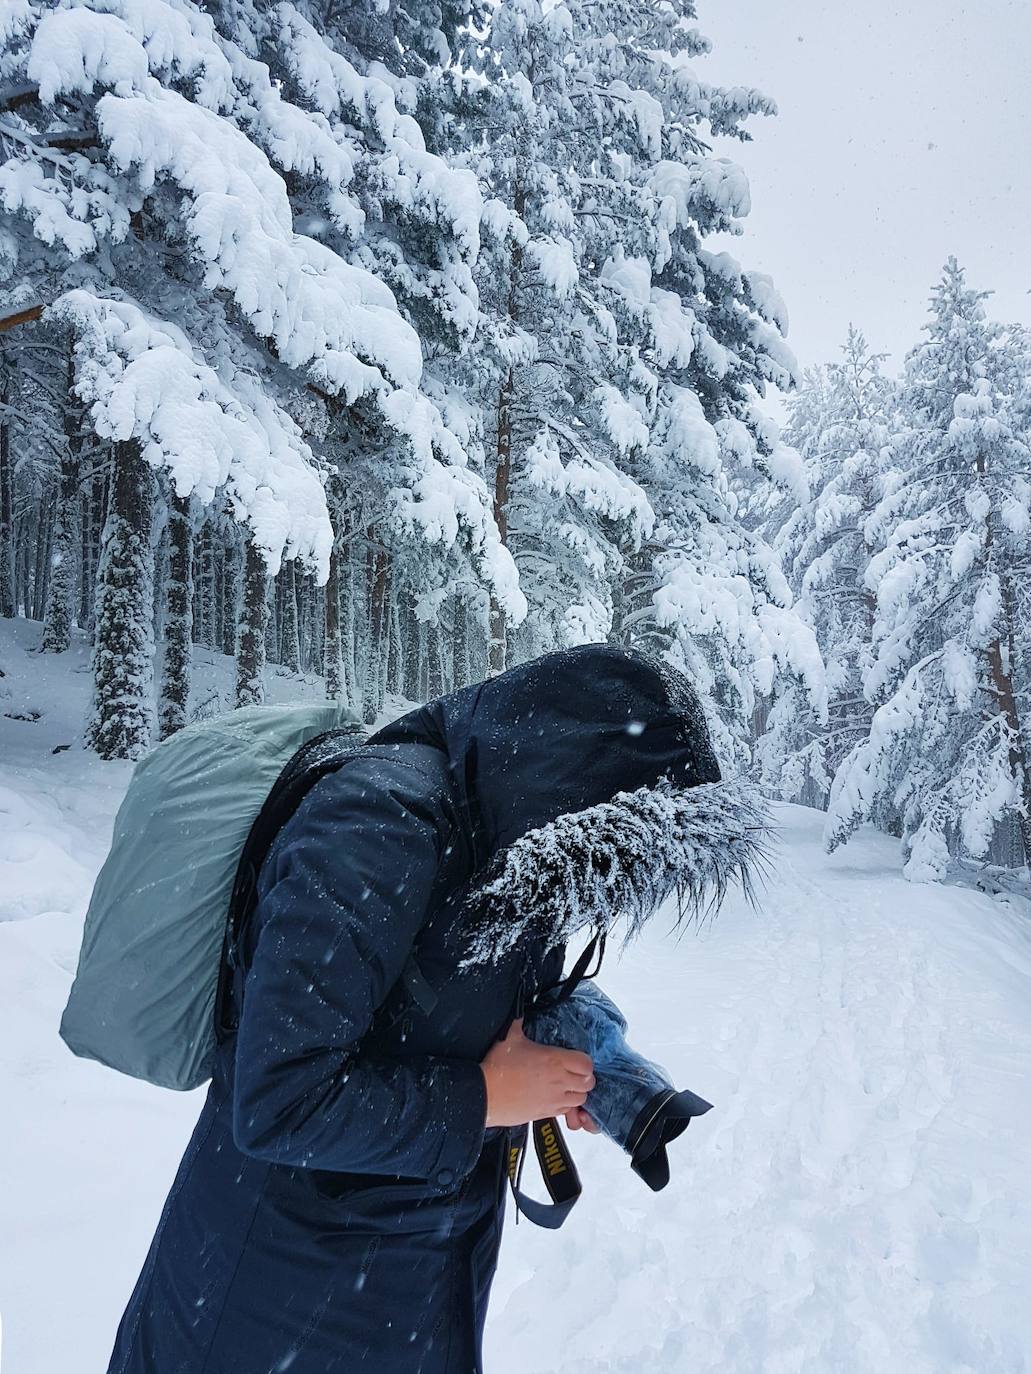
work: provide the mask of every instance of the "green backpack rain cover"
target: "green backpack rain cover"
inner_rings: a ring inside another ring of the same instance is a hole
[[[116,817],[111,850],[98,876],[87,912],[77,971],[61,1021],[60,1034],[73,1052],[159,1086],[187,1091],[210,1078],[215,1046],[214,1010],[228,913],[239,861],[250,831],[278,777],[299,748],[328,731],[345,730],[356,745],[362,741],[361,727],[352,713],[333,702],[300,705],[246,708],[185,728],[158,746],[138,764]]]

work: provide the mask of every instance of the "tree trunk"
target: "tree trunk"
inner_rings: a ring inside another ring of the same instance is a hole
[[[508,544],[508,507],[510,491],[512,450],[512,404],[514,392],[514,370],[510,367],[498,395],[497,450],[493,499],[493,514],[503,546]],[[491,594],[489,619],[488,676],[504,672],[507,665],[507,617],[493,590]]]
[[[987,649],[990,674],[997,699],[1006,719],[1010,732],[1009,763],[1022,793],[1023,813],[1018,818],[1021,837],[1023,842],[1025,863],[1031,863],[1031,788],[1025,739],[1013,678],[1013,666],[1017,662],[1015,640],[1015,601],[1010,575],[1000,570],[1005,641],[1005,650],[1001,639],[994,640]]]
[[[262,704],[265,698],[264,673],[266,650],[266,634],[269,616],[268,595],[268,572],[264,557],[251,538],[246,537],[244,547],[241,602],[236,645],[236,707]]]
[[[168,523],[168,567],[165,588],[165,651],[162,672],[159,712],[159,731],[161,739],[167,738],[188,724],[188,704],[191,684],[193,587],[192,582],[193,545],[190,498],[173,495],[170,504]]]
[[[225,583],[226,553],[224,536],[220,525],[216,525],[213,530],[212,569],[212,589],[213,595],[212,618],[213,646],[215,652],[222,652],[226,634],[225,617]]]
[[[151,740],[153,667],[151,522],[152,518],[151,473],[135,440],[115,443],[109,512],[103,535],[96,612],[96,634],[93,655],[94,700],[86,737],[87,745],[105,759],[137,759],[148,749]]]
[[[389,598],[387,640],[387,657],[385,679],[386,690],[392,692],[402,692],[404,669],[403,649],[400,624],[401,620],[401,609],[395,580],[392,584]]]
[[[268,662],[279,664],[280,660],[280,637],[282,590],[281,576],[270,577],[266,591],[268,606],[265,634],[265,651]]]
[[[204,524],[201,546],[201,565],[200,569],[201,587],[202,626],[201,642],[207,648],[217,652],[220,642],[216,635],[216,619],[215,534],[212,520],[208,519]]]
[[[15,562],[16,602],[18,614],[31,619],[32,612],[31,589],[31,565],[32,553],[35,546],[35,533],[38,522],[37,517],[37,503],[33,503],[19,519],[16,515],[15,538]]]
[[[238,610],[239,580],[239,552],[235,539],[228,539],[225,544],[223,560],[223,578],[222,583],[223,605],[222,621],[223,629],[220,651],[227,656],[232,656],[235,649],[235,639]]]
[[[0,352],[0,617],[13,619],[17,614],[15,571],[14,477],[11,449],[11,425],[6,406],[10,404],[12,389],[11,373],[7,358]]]
[[[325,622],[323,613],[324,599],[323,592],[312,573],[306,573],[304,577],[305,598],[306,650],[302,661],[305,672],[320,672],[324,658]]]
[[[109,453],[103,462],[101,471],[94,470],[94,474],[89,481],[83,502],[83,530],[81,538],[80,603],[78,619],[80,625],[92,640],[94,630],[97,574],[99,563],[101,543],[106,507],[107,470],[109,465]]]
[[[53,493],[47,488],[41,493],[36,514],[36,532],[34,566],[32,586],[32,619],[43,622],[48,595],[50,563],[55,519]]]
[[[280,575],[278,604],[280,608],[279,661],[291,674],[300,674],[301,662],[296,571],[296,561],[291,559],[285,565]]]
[[[82,494],[80,506],[78,601],[77,621],[80,627],[85,627],[89,613],[89,605],[94,591],[93,582],[94,569],[92,551],[93,533],[93,514],[95,478],[89,478]]]
[[[370,542],[368,551],[369,579],[369,612],[368,641],[363,699],[363,718],[367,724],[373,723],[383,704],[385,643],[388,581],[388,558],[385,550],[380,547],[374,530],[370,528],[368,532]]]
[[[355,582],[355,565],[352,541],[341,546],[338,552],[338,558],[341,562],[341,622],[343,667],[348,702],[356,709],[360,708],[361,702],[360,680],[357,661],[357,624]]]
[[[61,461],[57,512],[49,584],[41,646],[43,652],[64,652],[69,648],[75,592],[76,544],[80,522],[80,454],[82,445],[81,416],[73,390],[75,379],[73,358],[69,351],[67,374],[67,395],[64,406],[63,420],[66,445]]]
[[[460,590],[455,593],[453,605],[453,627],[451,648],[452,654],[452,687],[456,690],[469,684],[469,648],[468,617],[469,611],[466,595]]]
[[[402,637],[403,647],[403,677],[400,691],[407,700],[419,700],[420,693],[419,622],[411,607],[406,607]]]
[[[323,669],[326,697],[333,701],[346,700],[346,686],[341,641],[340,575],[341,564],[339,543],[335,537],[331,552],[329,574],[324,590],[325,629],[323,647]],[[333,533],[337,534],[335,517]]]
[[[509,528],[508,514],[512,473],[513,413],[515,394],[515,370],[510,366],[499,390],[497,412],[496,462],[493,499],[493,513],[502,544],[507,548]],[[506,613],[492,590],[489,613],[488,674],[495,675],[506,670],[508,653]],[[511,248],[507,314],[514,324],[518,316],[519,279],[524,257],[523,247],[517,241]],[[520,219],[525,215],[527,198],[523,183],[517,179],[513,189],[513,208]]]

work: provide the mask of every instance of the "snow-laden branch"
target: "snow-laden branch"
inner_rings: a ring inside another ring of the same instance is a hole
[[[111,440],[137,440],[148,463],[168,472],[179,496],[195,493],[204,504],[211,503],[219,489],[226,488],[239,518],[247,522],[273,573],[284,557],[300,557],[311,564],[322,581],[327,575],[332,536],[322,483],[312,453],[295,422],[264,392],[254,377],[242,372],[227,380],[200,359],[188,337],[174,324],[154,318],[133,302],[103,298],[78,289],[61,296],[49,309],[48,318],[69,323],[76,330],[76,390],[89,409],[96,433]]]

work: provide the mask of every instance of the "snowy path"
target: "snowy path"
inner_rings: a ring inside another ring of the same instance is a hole
[[[830,860],[818,849],[819,816],[783,807],[781,847],[762,912],[731,900],[713,927],[675,942],[659,928],[621,958],[611,951],[600,983],[625,1007],[638,1045],[717,1106],[672,1146],[673,1183],[651,1195],[611,1143],[578,1134],[571,1137],[585,1183],[585,1197],[562,1233],[545,1233],[510,1215],[487,1340],[489,1374],[849,1374],[1015,1374],[1031,1367],[1031,921],[1018,905],[959,890],[908,885],[900,879],[893,842],[870,833]],[[127,771],[69,751],[52,757],[80,703],[39,697],[45,717],[35,724],[0,720],[0,1309],[3,1321],[3,1374],[99,1374],[203,1094],[181,1097],[131,1082],[69,1055],[55,1033],[77,952],[79,923]]]
[[[1031,923],[975,894],[907,885],[896,876],[892,842],[871,834],[830,860],[819,851],[817,818],[799,808],[783,808],[780,858],[761,915],[730,903],[713,928],[675,944],[657,931],[599,980],[626,1009],[639,1044],[717,1106],[672,1147],[673,1181],[665,1192],[651,1196],[607,1142],[574,1138],[587,1190],[577,1215],[557,1238],[521,1225],[502,1262],[490,1335],[491,1367],[634,1373],[641,1371],[881,1372],[1016,1371],[1031,1368],[1031,1085]]]

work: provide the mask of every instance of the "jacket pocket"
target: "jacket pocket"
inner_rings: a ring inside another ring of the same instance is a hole
[[[389,1200],[439,1196],[439,1192],[425,1179],[399,1175],[372,1175],[319,1170],[301,1171],[310,1175],[311,1186],[316,1195],[330,1202],[345,1203],[366,1199],[385,1201]]]

